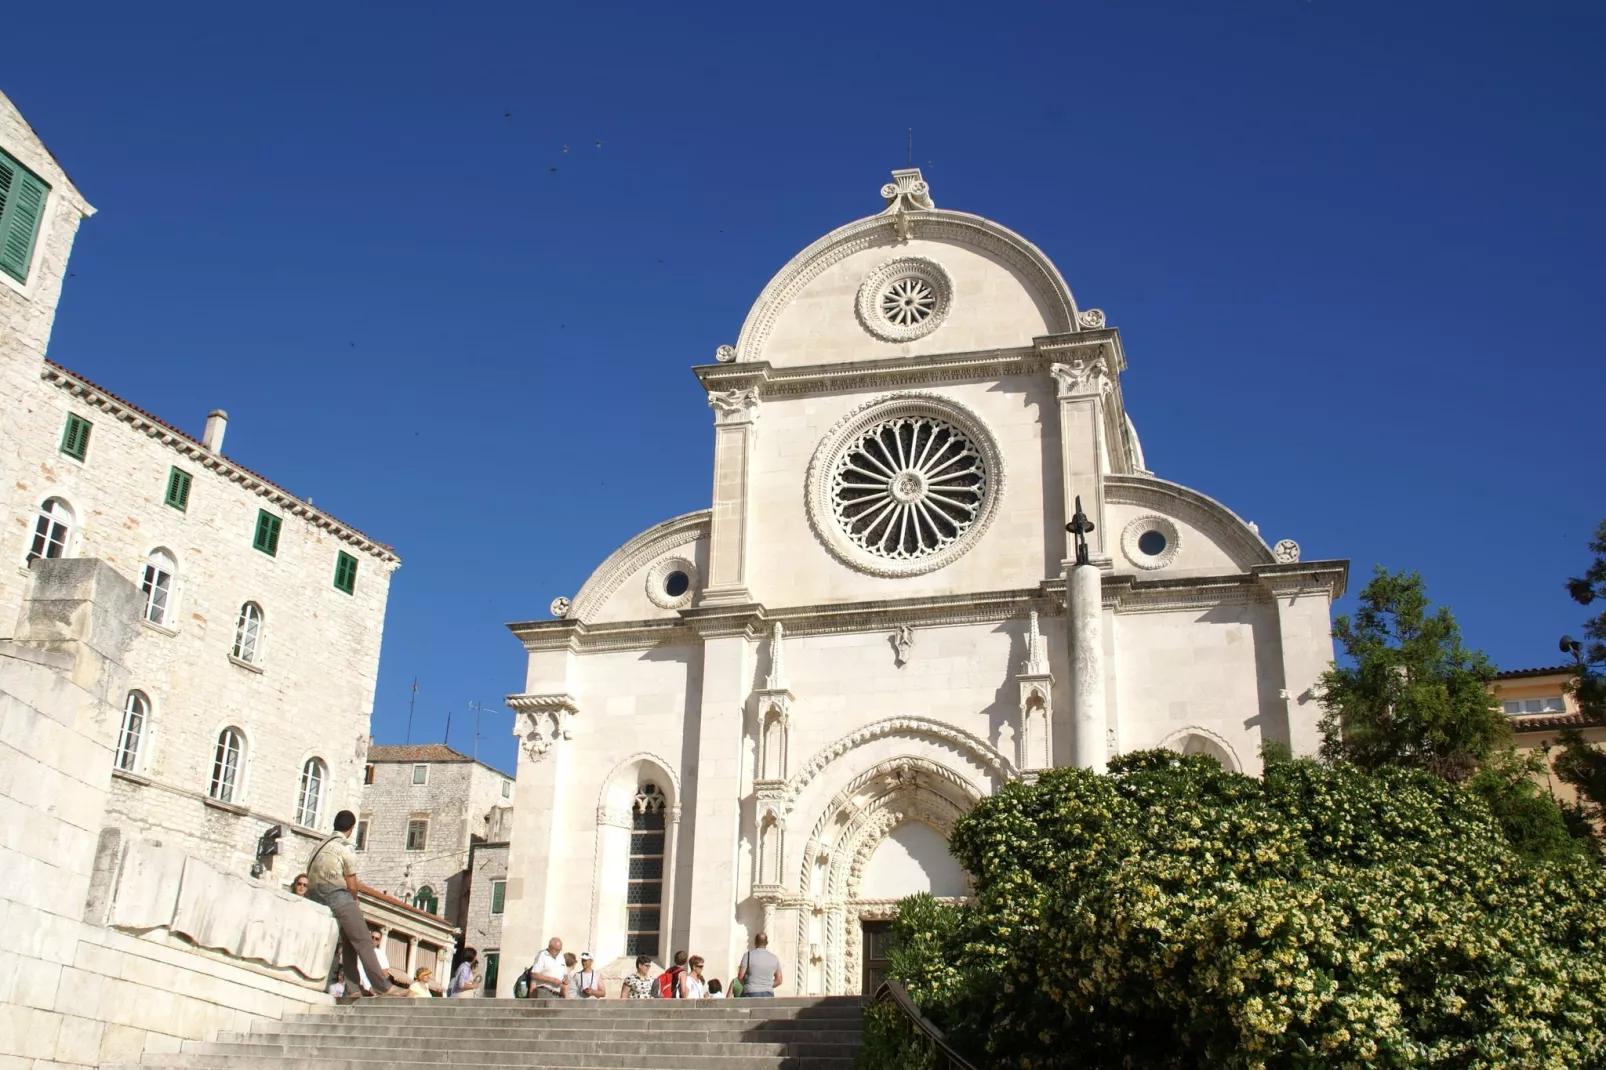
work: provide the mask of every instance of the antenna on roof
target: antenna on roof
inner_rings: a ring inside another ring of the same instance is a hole
[[[477,746],[480,735],[480,716],[483,710],[483,706],[476,701],[472,701],[468,703],[468,708],[475,712],[475,726],[473,746],[471,756],[477,760]]]
[[[410,744],[410,736],[413,719],[414,708],[418,689],[418,684],[416,676],[412,684],[409,702],[409,717],[405,743]]]

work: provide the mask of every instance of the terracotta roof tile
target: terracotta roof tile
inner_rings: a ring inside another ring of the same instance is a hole
[[[474,762],[475,759],[443,744],[421,744],[417,745],[375,745],[369,747],[367,761],[374,762]]]
[[[1576,674],[1576,667],[1572,665],[1554,666],[1507,670],[1497,672],[1496,680],[1536,677],[1563,674],[1572,675]]]

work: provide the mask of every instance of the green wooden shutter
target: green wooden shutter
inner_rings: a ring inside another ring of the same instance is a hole
[[[166,494],[166,504],[181,511],[186,511],[192,483],[192,475],[187,472],[176,467],[171,467]]]
[[[334,578],[334,587],[348,594],[354,593],[355,580],[357,572],[358,562],[353,556],[343,552],[338,552]]]
[[[254,548],[271,556],[276,556],[282,519],[260,508],[253,543]]]
[[[0,269],[20,282],[26,282],[39,227],[50,187],[4,152],[0,152]]]
[[[61,447],[61,452],[80,461],[85,459],[92,425],[91,422],[76,414],[69,413],[64,429]]]
[[[496,915],[504,914],[506,881],[493,881],[492,886],[490,913]]]

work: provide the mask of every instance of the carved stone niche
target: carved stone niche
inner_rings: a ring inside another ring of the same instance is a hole
[[[1027,654],[1016,677],[1019,689],[1020,726],[1017,738],[1017,766],[1023,770],[1049,768],[1052,763],[1050,728],[1052,721],[1052,688],[1054,680],[1049,668],[1037,612],[1032,610],[1026,637]]]
[[[778,621],[773,624],[770,642],[770,671],[765,680],[765,686],[755,692],[758,705],[758,748],[756,780],[762,782],[778,782],[786,780],[788,762],[789,714],[794,698],[785,682],[783,625]]]
[[[506,705],[518,715],[513,732],[519,737],[526,756],[533,762],[539,762],[559,739],[571,739],[572,719],[579,713],[576,701],[572,695],[559,693],[540,695],[511,695],[506,700]]]

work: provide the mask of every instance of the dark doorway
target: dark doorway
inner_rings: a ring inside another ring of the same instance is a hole
[[[886,979],[889,955],[892,939],[892,921],[862,921],[863,972],[861,993],[867,996],[873,995]]]

